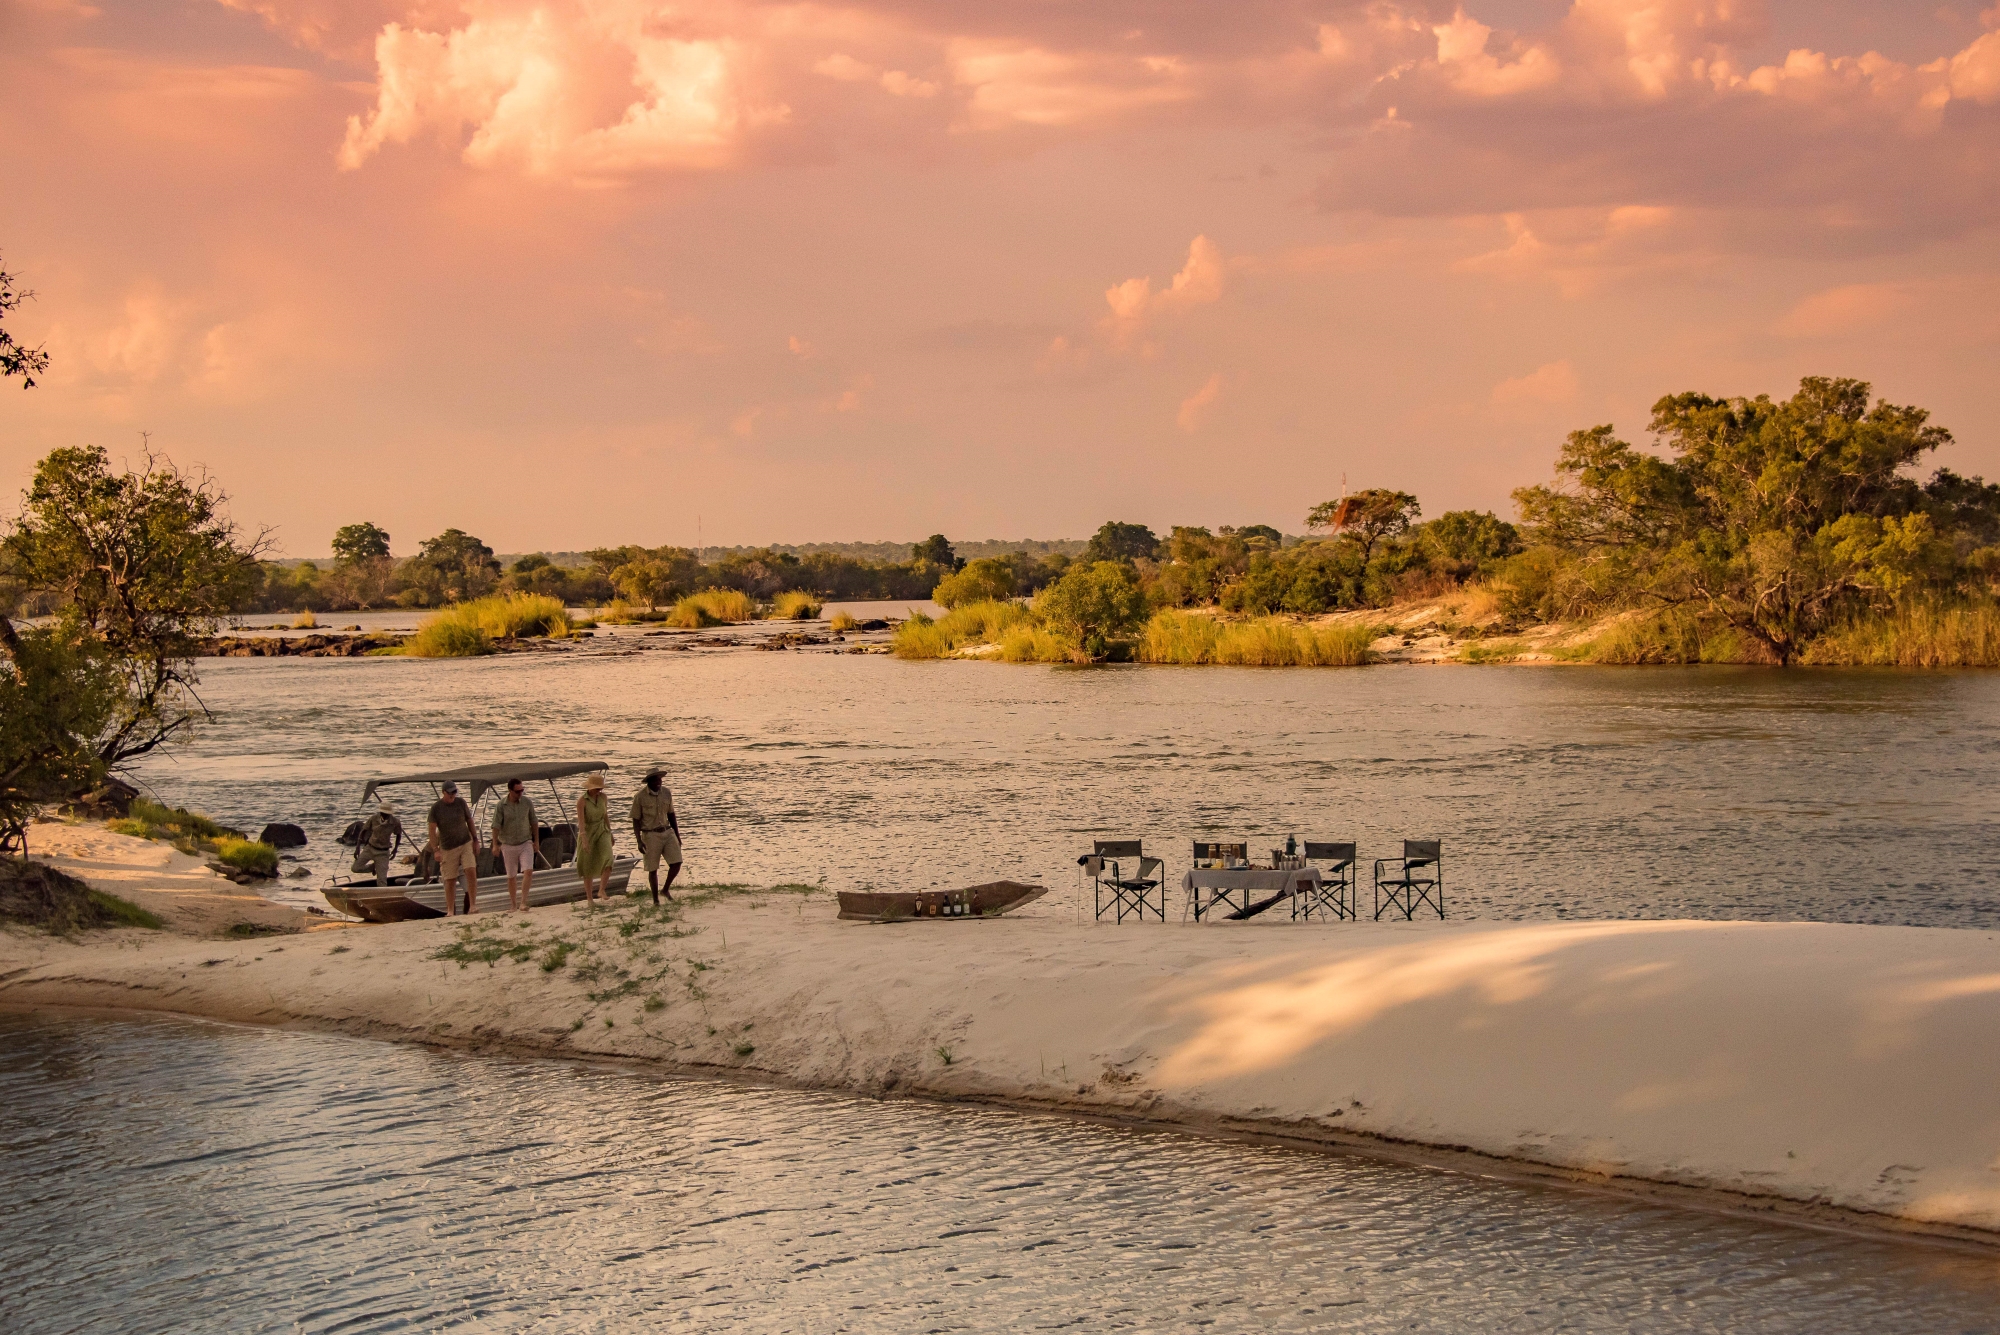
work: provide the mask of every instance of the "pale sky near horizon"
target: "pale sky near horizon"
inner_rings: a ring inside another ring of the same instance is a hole
[[[851,5],[547,0],[0,0],[0,263],[39,295],[7,327],[55,358],[40,387],[0,386],[0,507],[56,445],[154,446],[220,476],[243,523],[275,525],[282,552],[323,556],[335,526],[365,518],[390,530],[398,555],[452,525],[507,551],[666,543],[1085,536],[1102,521],[1301,526],[1306,508],[1349,484],[1415,491],[1429,514],[1470,506],[1511,514],[1510,489],[1545,479],[1564,432],[1605,421],[1641,441],[1652,400],[1678,390],[1787,396],[1805,373],[1863,377],[1894,402],[1922,404],[1958,438],[1937,463],[2000,476],[2000,4],[1777,0],[1096,0],[856,0]]]

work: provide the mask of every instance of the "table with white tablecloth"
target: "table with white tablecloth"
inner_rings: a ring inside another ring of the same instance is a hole
[[[1269,907],[1275,902],[1317,889],[1321,882],[1319,869],[1312,867],[1279,869],[1257,868],[1196,868],[1184,873],[1182,884],[1188,907],[1197,921],[1222,909],[1224,916],[1241,918]]]

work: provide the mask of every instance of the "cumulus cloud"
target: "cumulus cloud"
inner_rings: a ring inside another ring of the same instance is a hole
[[[1523,376],[1504,380],[1495,386],[1491,393],[1491,401],[1495,406],[1505,408],[1545,408],[1569,404],[1578,397],[1580,390],[1577,374],[1572,362],[1566,359],[1545,364]]]
[[[1840,286],[1814,294],[1801,301],[1776,323],[1774,331],[1782,336],[1803,339],[1837,337],[1870,329],[1910,308],[1914,299],[1908,285],[1900,283],[1877,283]]]
[[[956,39],[947,48],[954,82],[967,92],[965,127],[973,129],[1028,125],[1052,128],[1101,123],[1135,112],[1188,100],[1197,94],[1185,61],[1169,56],[1138,57],[1087,52],[1062,52],[1035,45],[991,40]]]
[[[1223,378],[1219,372],[1211,375],[1199,389],[1182,401],[1177,412],[1176,421],[1181,430],[1192,433],[1198,430],[1209,411],[1221,396],[1223,388]]]
[[[1198,235],[1191,243],[1185,264],[1164,289],[1154,291],[1150,277],[1130,278],[1106,290],[1105,298],[1110,310],[1105,326],[1116,342],[1128,340],[1151,315],[1214,302],[1222,295],[1226,266],[1220,250],[1206,235]]]
[[[676,35],[656,22],[649,6],[608,1],[560,6],[495,5],[456,28],[441,32],[389,23],[377,38],[378,92],[373,111],[350,119],[338,156],[342,168],[356,169],[386,144],[404,143],[428,131],[450,142],[470,131],[462,156],[475,166],[512,166],[532,175],[594,179],[652,171],[715,168],[726,164],[740,136],[750,127],[786,118],[788,107],[750,101],[741,86],[742,45],[730,37]]]

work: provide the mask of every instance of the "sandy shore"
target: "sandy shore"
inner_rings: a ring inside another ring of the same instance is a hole
[[[634,905],[386,926],[335,927],[243,941],[184,933],[214,931],[242,893],[219,877],[205,890],[169,850],[91,827],[36,828],[51,861],[150,908],[185,897],[175,933],[122,930],[66,941],[19,929],[0,934],[0,1006],[152,1010],[447,1044],[623,1059],[868,1094],[964,1098],[1337,1145],[1512,1174],[1593,1182],[1806,1219],[2000,1240],[2000,933],[1806,924],[1642,922],[1078,926],[1059,893],[1008,920],[875,925],[836,923],[830,896],[708,895],[671,920]]]

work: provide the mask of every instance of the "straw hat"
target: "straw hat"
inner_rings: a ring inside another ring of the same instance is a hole
[[[585,786],[586,791],[602,791],[606,785],[602,773],[593,773],[586,779]]]
[[[391,800],[385,798],[378,801],[378,812],[385,814],[394,814],[396,808],[394,804]]]

